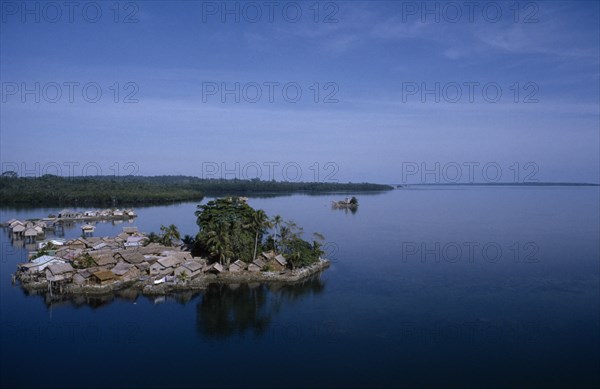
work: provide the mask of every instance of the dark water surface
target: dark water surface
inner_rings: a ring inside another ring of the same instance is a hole
[[[289,196],[249,199],[252,206],[297,222],[306,232],[307,239],[313,231],[324,233],[333,265],[320,276],[294,286],[260,285],[229,287],[214,285],[207,291],[151,299],[128,291],[101,299],[71,298],[51,303],[42,296],[28,296],[10,281],[17,263],[26,259],[26,249],[12,246],[4,229],[1,235],[1,388],[216,387],[357,387],[523,387],[600,388],[599,188],[423,187],[372,195],[359,195],[360,208],[356,213],[330,209],[330,201],[338,196]],[[147,232],[158,231],[161,224],[175,223],[183,234],[195,234],[194,202],[175,205],[135,209],[140,216],[132,224]],[[22,210],[2,209],[0,219],[42,217],[58,208]],[[116,235],[124,224],[99,223],[94,236]],[[81,234],[78,227],[66,231],[67,238]]]

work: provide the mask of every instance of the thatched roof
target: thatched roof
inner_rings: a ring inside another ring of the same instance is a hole
[[[275,258],[275,252],[271,250],[272,251],[264,252],[261,254],[265,259],[269,260]]]
[[[166,268],[169,267],[174,267],[184,262],[184,259],[180,258],[176,256],[169,256],[164,258],[160,258],[157,262],[161,265]]]
[[[240,260],[238,260],[234,262],[229,266],[229,271],[238,272],[236,271],[244,270],[246,267],[246,263]]]
[[[117,259],[114,258],[111,250],[100,250],[96,251],[92,251],[88,253],[92,258],[95,263],[99,266],[105,266],[115,264],[117,263]]]
[[[105,281],[113,279],[116,277],[114,273],[109,270],[101,270],[94,273],[92,275],[100,281]]]
[[[73,272],[74,270],[70,263],[54,263],[52,264],[51,264],[47,267],[50,272],[54,275],[61,275],[67,273]]]
[[[120,258],[126,262],[132,264],[137,264],[145,261],[143,254],[136,250],[121,250],[113,254],[115,258]]]
[[[182,264],[182,266],[188,269],[192,272],[200,271],[203,267],[203,264],[198,261],[194,260],[190,260]]]
[[[287,260],[280,254],[274,257],[275,261],[277,261],[280,265],[285,266],[287,265]]]
[[[159,254],[164,251],[167,247],[157,243],[151,243],[145,246],[136,248],[136,250],[144,255]]]
[[[149,263],[144,261],[145,262],[142,262],[134,265],[141,271],[146,271],[150,268],[150,264]]]
[[[24,235],[27,236],[36,236],[38,235],[38,231],[37,231],[33,228],[29,228],[25,231]]]
[[[219,272],[219,273],[223,271],[223,267],[220,263],[216,262],[204,268],[204,272]]]
[[[73,277],[73,283],[80,285],[85,283],[86,279],[86,278],[81,275],[80,273],[76,273]]]
[[[24,225],[18,224],[13,227],[12,228],[13,233],[15,233],[22,232],[26,230],[26,227]]]
[[[134,265],[123,262],[119,262],[116,266],[111,269],[111,270],[115,275],[120,276],[124,275],[125,274],[131,270],[134,266]]]

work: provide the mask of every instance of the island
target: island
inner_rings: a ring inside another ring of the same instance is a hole
[[[123,227],[123,232],[113,237],[84,236],[69,240],[49,239],[38,243],[38,250],[33,253],[28,262],[20,264],[12,279],[29,292],[46,291],[52,294],[89,294],[98,295],[124,289],[139,289],[143,294],[154,295],[178,291],[206,289],[212,283],[234,284],[275,282],[280,283],[294,283],[320,272],[331,264],[323,257],[322,242],[324,238],[320,233],[314,233],[312,242],[302,239],[303,229],[291,221],[286,221],[280,216],[269,217],[263,210],[256,210],[249,205],[245,197],[226,197],[213,200],[203,205],[198,205],[195,214],[199,231],[195,236],[186,235],[182,239],[176,225],[161,226],[160,232],[143,233],[133,226]],[[21,220],[12,220],[7,223],[8,229],[23,225]]]
[[[356,197],[352,196],[351,198],[347,197],[343,200],[337,201],[332,201],[332,207],[335,209],[357,209],[358,207],[358,201]]]

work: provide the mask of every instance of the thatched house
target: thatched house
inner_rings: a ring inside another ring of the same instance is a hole
[[[89,270],[90,269],[85,269],[83,270],[79,270],[73,275],[72,282],[78,285],[83,285],[88,283],[92,275]]]
[[[139,270],[132,264],[127,263],[123,262],[118,262],[116,266],[111,269],[111,270],[119,279],[128,280],[134,279],[135,277],[139,276]]]
[[[262,252],[261,256],[263,257],[265,262],[268,262],[272,260],[276,257],[276,253],[272,250],[267,252]]]
[[[100,270],[93,273],[92,277],[97,284],[104,285],[112,282],[116,279],[116,275],[112,272],[109,270]]]
[[[248,267],[248,270],[253,272],[257,272],[262,270],[265,268],[266,264],[263,260],[259,259],[257,259],[251,263]]]
[[[161,252],[161,255],[168,257],[175,257],[181,260],[181,262],[185,262],[186,261],[192,259],[192,255],[188,252],[176,250],[166,250]]]
[[[274,270],[277,271],[281,271],[285,269],[287,265],[287,260],[280,254],[275,256],[272,260],[268,262],[269,267]]]
[[[109,248],[108,244],[105,242],[103,241],[99,243],[93,246],[92,245],[92,250],[99,250],[107,248]]]
[[[150,268],[150,264],[147,262],[146,261],[136,264],[135,265],[142,274],[143,274],[149,273]]]
[[[30,240],[34,240],[37,237],[38,233],[34,228],[27,228],[24,232],[23,234],[25,238],[26,239]]]
[[[58,218],[75,218],[80,217],[80,214],[74,211],[66,209],[64,209],[58,214]]]
[[[174,268],[184,262],[183,258],[176,256],[172,255],[167,257],[162,258],[157,261],[159,263],[166,268],[170,267]]]
[[[135,250],[121,250],[114,253],[114,257],[118,260],[122,260],[130,264],[134,264],[134,265],[145,261],[145,258],[139,251]]]
[[[115,237],[115,241],[119,243],[122,243],[126,241],[129,236],[128,234],[122,232]]]
[[[143,236],[128,236],[126,240],[124,242],[124,246],[127,247],[138,247],[143,246],[143,245],[148,239],[147,237]]]
[[[77,238],[66,242],[66,244],[69,248],[76,249],[84,249],[88,247],[88,243],[85,239],[81,238]]]
[[[229,271],[232,272],[238,272],[242,271],[246,269],[246,263],[240,260],[238,260],[229,265]]]
[[[208,273],[219,273],[223,272],[224,268],[223,267],[220,263],[216,262],[204,267],[203,272]]]
[[[73,260],[77,258],[83,254],[83,250],[81,249],[73,249],[66,247],[62,247],[56,251],[56,256],[60,257],[61,258],[69,260]]]
[[[159,275],[165,276],[166,275],[172,275],[176,267],[185,261],[184,260],[175,256],[169,256],[167,257],[162,257],[158,259],[155,263],[150,266],[150,275],[154,276]]]
[[[22,238],[24,234],[24,233],[27,229],[24,225],[18,224],[12,228],[12,233],[14,238]]]
[[[157,243],[150,243],[148,245],[136,248],[136,250],[144,255],[157,255],[166,250],[168,248],[167,247]]]
[[[56,264],[62,264],[67,263],[57,257],[47,255],[43,255],[28,263],[20,264],[20,268],[27,271],[31,273],[39,272],[45,270],[49,265]]]
[[[91,251],[88,253],[91,257],[95,264],[100,267],[109,267],[116,264],[118,261],[113,256],[113,252],[110,250],[105,249],[97,251]]]
[[[46,269],[46,279],[49,281],[54,282],[66,280],[70,280],[72,278],[74,271],[73,267],[68,263],[55,263],[49,265]]]
[[[197,276],[202,273],[202,270],[204,266],[200,261],[193,260],[189,260],[180,266],[175,269],[174,274],[177,278],[178,277],[185,273],[189,279],[193,278]]]

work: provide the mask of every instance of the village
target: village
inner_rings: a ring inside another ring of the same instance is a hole
[[[11,239],[18,242],[33,243],[45,237],[46,231],[52,231],[57,235],[63,234],[65,228],[73,226],[75,222],[84,222],[81,228],[83,234],[90,234],[94,232],[95,227],[92,223],[102,221],[122,222],[127,220],[132,221],[138,216],[133,209],[126,209],[122,210],[118,209],[89,210],[84,212],[80,212],[64,209],[56,215],[50,215],[44,218],[29,220],[22,220],[12,219],[1,225],[9,229]]]
[[[286,258],[271,251],[262,253],[253,261],[248,263],[239,259],[227,265],[216,262],[209,263],[207,258],[193,257],[188,246],[179,241],[170,246],[150,241],[147,235],[138,231],[137,227],[122,227],[122,232],[114,237],[100,237],[84,236],[68,240],[56,239],[47,239],[38,243],[38,250],[34,252],[28,262],[19,264],[13,280],[29,290],[46,290],[50,293],[61,294],[74,294],[83,293],[100,294],[126,288],[139,288],[149,294],[161,294],[169,291],[203,289],[213,282],[234,283],[275,281],[280,282],[295,282],[316,273],[329,265],[328,261],[324,259],[309,267],[298,269],[291,269]],[[8,224],[13,231],[22,224],[12,219]]]

